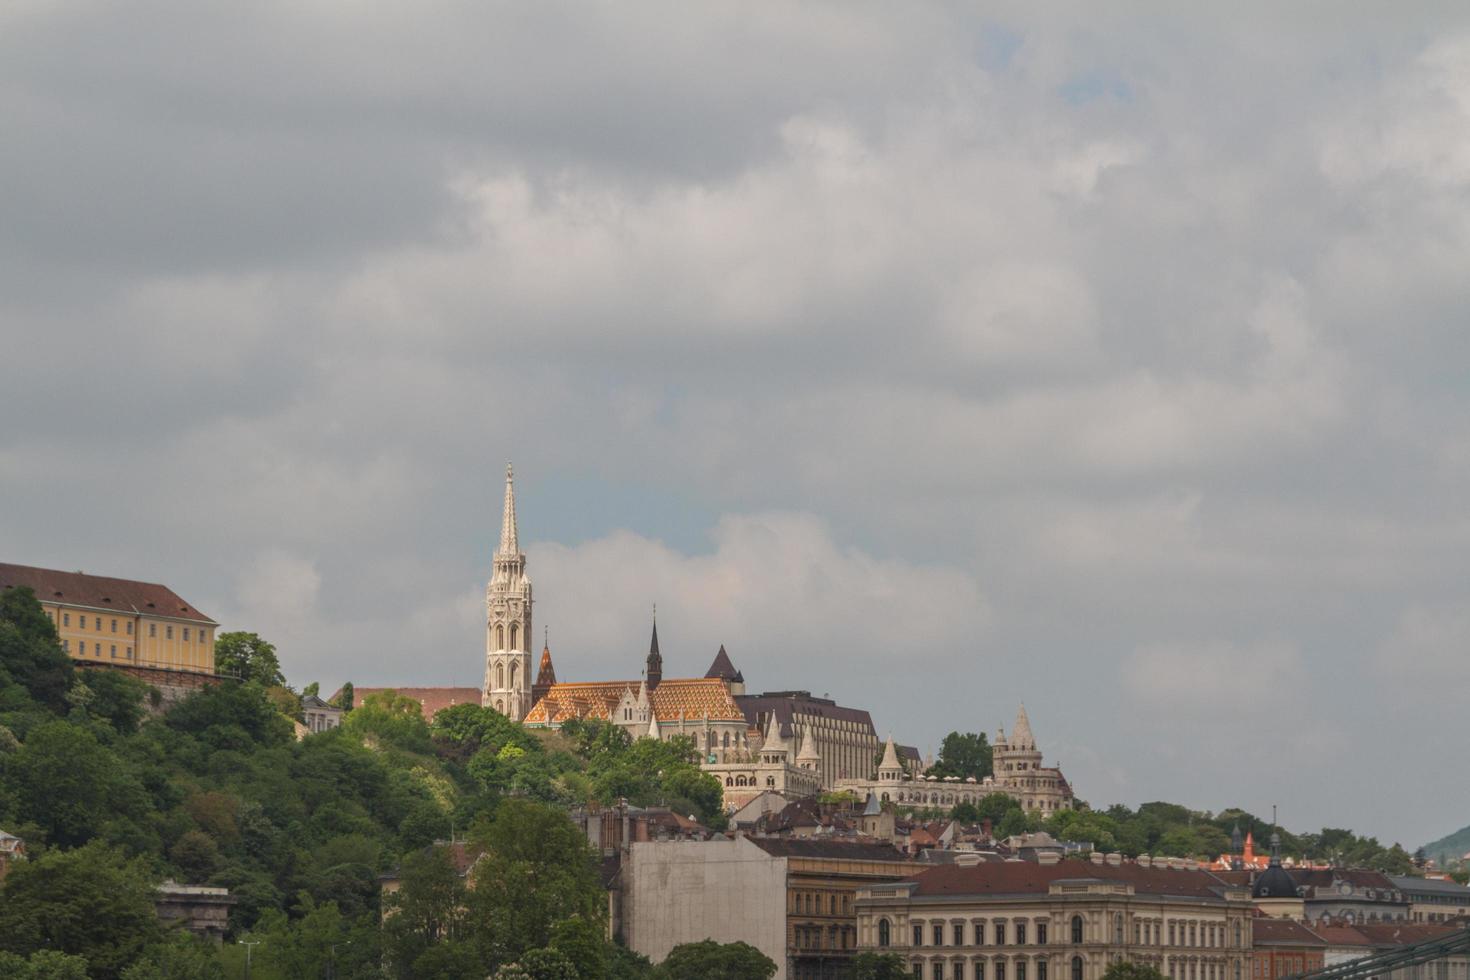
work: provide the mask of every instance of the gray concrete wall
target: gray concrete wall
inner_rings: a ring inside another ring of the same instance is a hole
[[[742,941],[756,947],[778,964],[777,980],[786,980],[786,859],[773,857],[743,838],[734,840],[643,842],[631,844],[622,872],[624,895],[623,927],[627,946],[659,963],[675,945],[709,939],[724,943]]]

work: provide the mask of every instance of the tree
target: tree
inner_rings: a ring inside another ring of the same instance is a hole
[[[59,720],[43,724],[32,731],[19,751],[4,759],[4,784],[12,792],[18,815],[42,828],[48,841],[69,846],[81,845],[99,834],[114,815],[141,815],[145,805],[141,789],[128,773],[121,761],[86,728]]]
[[[676,945],[658,968],[657,976],[662,980],[768,980],[776,973],[777,965],[757,949],[743,942],[721,944],[712,940]]]
[[[854,957],[851,964],[850,980],[911,980],[910,970],[901,957],[894,954],[881,954],[865,952]]]
[[[952,776],[962,778],[972,777],[979,781],[993,774],[992,749],[985,734],[951,732],[943,739],[938,760],[927,770],[927,774],[941,777]]]
[[[58,713],[66,711],[65,695],[73,684],[73,670],[70,660],[59,643],[54,624],[36,599],[30,587],[22,587],[0,590],[0,689],[11,683],[19,686],[31,700]]]
[[[419,752],[432,751],[429,735],[429,728],[422,716],[422,708],[417,700],[389,691],[383,691],[369,696],[363,704],[344,717],[341,728],[360,740],[384,744]]]
[[[576,915],[602,930],[607,898],[595,870],[594,858],[586,838],[561,810],[523,799],[509,799],[502,802],[490,819],[471,828],[470,841],[484,852],[473,871],[474,886],[466,897],[476,928],[485,937],[493,962],[515,962],[524,952],[549,946],[555,924]]]
[[[988,819],[995,825],[999,824],[1010,812],[1022,810],[1020,803],[1006,793],[990,793],[979,800],[976,806],[976,812],[979,819]]]
[[[217,672],[236,675],[243,681],[255,681],[266,687],[284,686],[286,681],[274,646],[255,633],[239,631],[218,634],[214,648]]]
[[[494,980],[580,980],[580,975],[570,960],[554,949],[538,949],[526,952],[518,961],[501,967],[494,975]]]
[[[168,941],[151,948],[136,962],[123,971],[120,980],[224,980],[224,969],[214,945],[187,932],[177,932]]]
[[[404,975],[428,974],[427,964],[418,964],[419,959],[431,946],[451,944],[465,934],[464,922],[466,914],[464,882],[452,863],[447,849],[434,847],[408,855],[402,860],[399,891],[384,898],[384,945],[386,958]]]
[[[1121,960],[1110,965],[1102,975],[1102,980],[1164,980],[1163,974],[1154,966]]]
[[[113,980],[162,934],[154,909],[154,883],[143,859],[128,860],[121,851],[99,841],[71,851],[52,850],[35,859],[13,865],[7,876],[0,905],[0,948],[26,955],[48,949],[86,958],[95,976]]]
[[[349,712],[353,710],[355,706],[355,694],[354,685],[350,682],[345,682],[342,686],[338,696],[334,700],[335,706],[340,708],[345,712]]]
[[[0,976],[12,980],[89,980],[88,963],[84,958],[44,949],[27,958],[12,953],[0,952]]]

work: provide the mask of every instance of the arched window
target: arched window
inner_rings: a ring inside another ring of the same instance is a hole
[[[1071,941],[1075,944],[1081,944],[1083,941],[1083,918],[1079,915],[1074,915],[1071,920]],[[1074,960],[1074,972],[1081,962],[1080,958]]]
[[[727,776],[726,779],[726,783],[725,783],[727,787],[733,787],[734,783],[732,777]]]
[[[495,706],[497,712],[504,713],[504,705],[503,700],[497,699]]]
[[[766,778],[766,787],[775,787],[775,781],[774,776],[768,775]]]
[[[504,625],[496,625],[496,648],[501,650],[505,649],[504,638]]]
[[[879,920],[878,927],[878,947],[889,947],[891,940],[891,930],[889,921],[885,918]]]
[[[1234,925],[1234,946],[1237,948],[1241,947],[1242,943],[1242,924],[1238,921]],[[1237,964],[1237,971],[1238,969],[1238,962]]]
[[[517,624],[512,624],[510,627],[509,639],[510,637],[510,649],[519,649],[519,633]]]
[[[497,689],[504,689],[505,685],[504,664],[498,664],[496,668],[496,685]]]
[[[722,746],[724,748],[730,748],[730,736],[729,732],[723,733]]]
[[[1071,980],[1083,980],[1083,959],[1079,956],[1073,956],[1071,963]],[[1073,921],[1080,922],[1080,918]]]
[[[1115,913],[1114,920],[1114,943],[1121,946],[1124,942],[1124,921],[1122,913]]]
[[[519,690],[519,677],[518,664],[512,662],[510,672],[510,688],[513,690]]]

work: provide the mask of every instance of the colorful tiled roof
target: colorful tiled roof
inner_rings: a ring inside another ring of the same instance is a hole
[[[160,584],[10,564],[0,563],[0,588],[30,586],[39,601],[114,610],[125,613],[165,617],[216,625],[215,621],[191,606],[169,588]]]
[[[661,722],[669,722],[684,717],[692,721],[702,720],[706,715],[712,720],[743,720],[745,716],[730,694],[727,683],[717,678],[664,679],[648,694],[654,712]],[[532,708],[525,720],[528,725],[554,723],[571,718],[592,718],[609,720],[625,693],[638,691],[640,684],[634,680],[579,683],[558,683]]]

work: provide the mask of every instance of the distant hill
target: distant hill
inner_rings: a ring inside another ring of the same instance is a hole
[[[1436,860],[1443,867],[1446,859],[1457,860],[1463,855],[1470,851],[1470,825],[1433,842],[1423,845],[1423,850],[1427,856]]]

